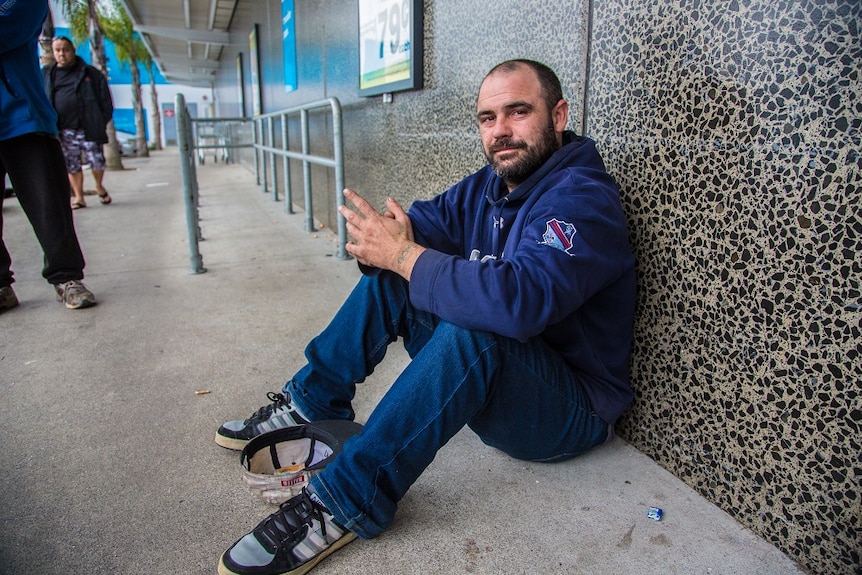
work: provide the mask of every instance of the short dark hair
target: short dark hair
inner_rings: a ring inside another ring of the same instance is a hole
[[[63,35],[53,36],[52,42],[57,41],[64,41],[68,43],[72,46],[74,50],[75,46],[71,39],[66,36]]]
[[[553,109],[559,101],[563,99],[562,88],[559,79],[553,70],[546,65],[536,61],[527,59],[513,59],[501,63],[495,66],[485,77],[485,79],[498,72],[508,73],[513,72],[522,67],[527,67],[533,70],[537,75],[542,91],[545,100],[549,110]]]

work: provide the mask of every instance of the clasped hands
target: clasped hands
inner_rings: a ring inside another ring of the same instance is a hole
[[[353,204],[353,208],[344,205],[339,208],[339,212],[346,220],[348,233],[351,238],[346,247],[347,251],[362,264],[392,271],[409,280],[416,260],[425,249],[415,243],[410,219],[400,205],[393,198],[386,198],[386,212],[381,213],[374,209],[368,202],[352,189],[347,188],[343,191],[345,199]]]

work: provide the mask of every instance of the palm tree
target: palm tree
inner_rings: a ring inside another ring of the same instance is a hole
[[[97,68],[108,78],[107,59],[105,54],[104,39],[104,32],[102,27],[97,9],[97,0],[87,0],[87,19],[89,34],[92,63],[93,66]]]
[[[52,42],[54,35],[54,28],[52,12],[49,4],[49,9],[39,37],[40,55],[40,61],[43,66],[51,63],[55,61],[53,55],[52,46]]]
[[[132,23],[125,10],[118,2],[114,0],[110,14],[102,14],[102,22],[106,37],[114,44],[118,59],[130,66],[132,79],[132,100],[135,119],[136,141],[137,156],[142,157],[149,156],[146,138],[145,125],[141,98],[142,94],[138,61],[148,52],[140,37],[135,34]]]
[[[158,96],[156,89],[155,77],[154,73],[155,69],[154,62],[150,53],[147,50],[141,60],[147,71],[149,79],[151,102],[151,117],[152,121],[153,147],[154,150],[162,150],[161,137],[161,119]]]
[[[100,70],[108,77],[104,44],[104,33],[102,29],[97,8],[98,0],[62,0],[61,6],[64,13],[69,22],[70,32],[76,43],[82,43],[89,37],[92,65]],[[104,148],[107,169],[120,170],[124,169],[121,158],[113,120],[110,120],[106,128],[109,142]]]

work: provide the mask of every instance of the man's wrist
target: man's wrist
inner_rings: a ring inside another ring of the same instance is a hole
[[[394,271],[409,280],[416,261],[424,250],[422,247],[414,242],[405,242],[401,248],[395,260]]]
[[[410,243],[406,243],[403,247],[396,260],[396,267],[402,268],[407,257],[411,249],[413,248],[414,244]]]

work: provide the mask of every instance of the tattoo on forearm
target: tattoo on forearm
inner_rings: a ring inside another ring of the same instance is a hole
[[[399,255],[397,259],[397,263],[400,267],[403,264],[407,254],[412,248],[413,244],[408,243],[402,250]]]

